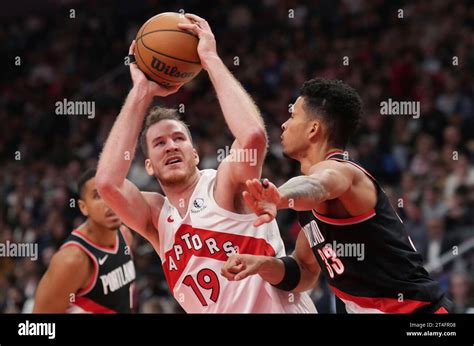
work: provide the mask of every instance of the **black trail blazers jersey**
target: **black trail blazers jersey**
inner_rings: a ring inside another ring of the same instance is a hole
[[[446,301],[444,295],[437,282],[431,279],[422,265],[422,257],[415,249],[402,222],[391,205],[386,195],[375,179],[362,168],[352,161],[344,159],[341,151],[330,153],[327,158],[352,164],[363,171],[375,184],[377,191],[377,200],[375,208],[360,216],[341,219],[330,218],[313,211],[298,212],[299,222],[323,272],[326,276],[333,293],[344,302],[347,312],[376,313],[410,313],[414,312],[435,313],[446,313]]]
[[[135,280],[135,269],[131,255],[131,250],[126,241],[121,231],[117,231],[117,238],[115,248],[106,248],[96,244],[77,230],[74,230],[61,247],[74,246],[78,247],[87,254],[93,263],[94,271],[91,280],[85,289],[78,292],[72,301],[67,313],[130,313],[132,306],[132,285]]]

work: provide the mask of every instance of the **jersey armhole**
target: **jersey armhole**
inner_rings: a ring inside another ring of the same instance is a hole
[[[126,235],[126,231],[120,227],[119,228],[118,232],[119,231],[124,241],[126,248],[128,248],[129,254],[132,259],[133,259],[132,244],[130,243],[129,242]]]
[[[160,232],[166,233],[167,227],[166,223],[167,219],[167,215],[169,215],[171,211],[171,206],[169,202],[165,196],[164,201],[159,214],[158,215],[156,228],[158,243],[158,248],[154,250],[163,262],[164,256],[164,247],[167,240],[166,235],[164,233],[162,238]],[[154,248],[153,244],[150,245]]]

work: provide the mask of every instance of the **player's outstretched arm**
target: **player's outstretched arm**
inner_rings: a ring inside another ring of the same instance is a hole
[[[300,232],[296,244],[295,251],[291,257],[277,258],[268,256],[246,255],[235,255],[230,257],[221,269],[221,274],[229,280],[234,281],[242,280],[251,275],[259,274],[264,280],[281,289],[294,292],[301,292],[309,290],[315,286],[320,272],[320,268],[305,237],[303,232]]]
[[[260,176],[267,145],[267,138],[263,120],[257,107],[249,95],[228,69],[218,55],[216,48],[216,41],[209,25],[204,19],[192,14],[185,14],[195,24],[179,24],[179,28],[190,30],[199,36],[198,51],[203,67],[208,73],[215,90],[226,122],[235,139],[230,151],[231,155],[219,166],[219,176],[226,176],[222,179],[218,178],[221,182],[225,180],[235,184],[243,183],[248,179]],[[226,186],[222,189],[227,191],[231,186]]]
[[[92,265],[87,255],[81,250],[74,246],[69,246],[62,249],[53,256],[48,269],[41,280],[38,286],[35,297],[33,313],[65,313],[71,301],[79,290],[87,284],[93,274]]]
[[[100,158],[97,171],[96,180],[99,193],[109,206],[115,211],[125,224],[148,239],[156,237],[157,233],[153,231],[152,215],[150,205],[160,209],[163,201],[161,196],[155,193],[141,193],[133,183],[126,179],[136,148],[136,144],[140,133],[146,112],[154,96],[166,96],[177,91],[180,87],[175,87],[168,89],[148,80],[134,63],[130,63],[130,69],[133,85],[107,139]],[[134,53],[135,41],[130,47],[129,55]]]
[[[299,211],[306,210],[310,210],[317,207],[321,203],[327,200],[338,198],[351,188],[357,171],[348,165],[340,163],[336,161],[323,161],[313,166],[309,175],[303,175],[292,178],[278,188],[273,184],[269,182],[265,182],[265,187],[259,179],[250,180],[246,182],[247,190],[242,193],[245,201],[251,210],[259,216],[253,225],[257,226],[269,222],[276,217],[277,209],[283,209],[290,208]]]
[[[278,206],[280,208],[289,208],[300,211],[303,210],[311,210],[324,201],[337,198],[344,194],[351,186],[354,178],[354,170],[349,165],[334,161],[323,161],[313,166],[310,175],[294,177],[278,188],[282,198]]]

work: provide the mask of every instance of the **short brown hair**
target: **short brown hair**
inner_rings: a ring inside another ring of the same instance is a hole
[[[149,112],[144,121],[142,130],[140,136],[140,144],[142,151],[146,158],[148,158],[148,149],[146,139],[146,134],[148,129],[153,125],[163,120],[173,120],[178,122],[182,124],[186,130],[189,137],[192,142],[192,137],[190,132],[189,127],[181,118],[177,110],[172,108],[166,108],[158,106],[154,106]]]

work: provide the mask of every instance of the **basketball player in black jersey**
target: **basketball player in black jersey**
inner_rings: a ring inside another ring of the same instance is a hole
[[[431,279],[422,265],[422,257],[415,249],[404,226],[378,182],[365,170],[347,157],[347,153],[343,151],[351,134],[356,130],[360,119],[362,103],[357,93],[341,81],[317,79],[305,82],[290,117],[282,126],[283,132],[281,137],[284,154],[300,162],[302,175],[291,179],[278,188],[267,180],[261,181],[255,179],[247,181],[248,191],[244,192],[246,202],[258,216],[254,226],[273,220],[279,208],[291,208],[298,211],[298,218],[302,230],[297,239],[294,256],[275,258],[242,254],[231,257],[222,269],[222,274],[230,280],[241,280],[249,275],[258,274],[265,280],[282,289],[297,292],[313,288],[321,271],[326,277],[334,294],[343,301],[347,312],[378,313],[446,313],[447,301],[437,282]]]
[[[132,285],[135,279],[135,270],[131,254],[130,245],[132,241],[131,232],[124,226],[119,218],[105,203],[98,193],[95,184],[95,170],[88,170],[79,179],[78,183],[79,205],[81,211],[87,218],[86,222],[72,232],[60,249],[53,257],[47,271],[40,282],[36,293],[33,313],[130,313],[132,305]]]

